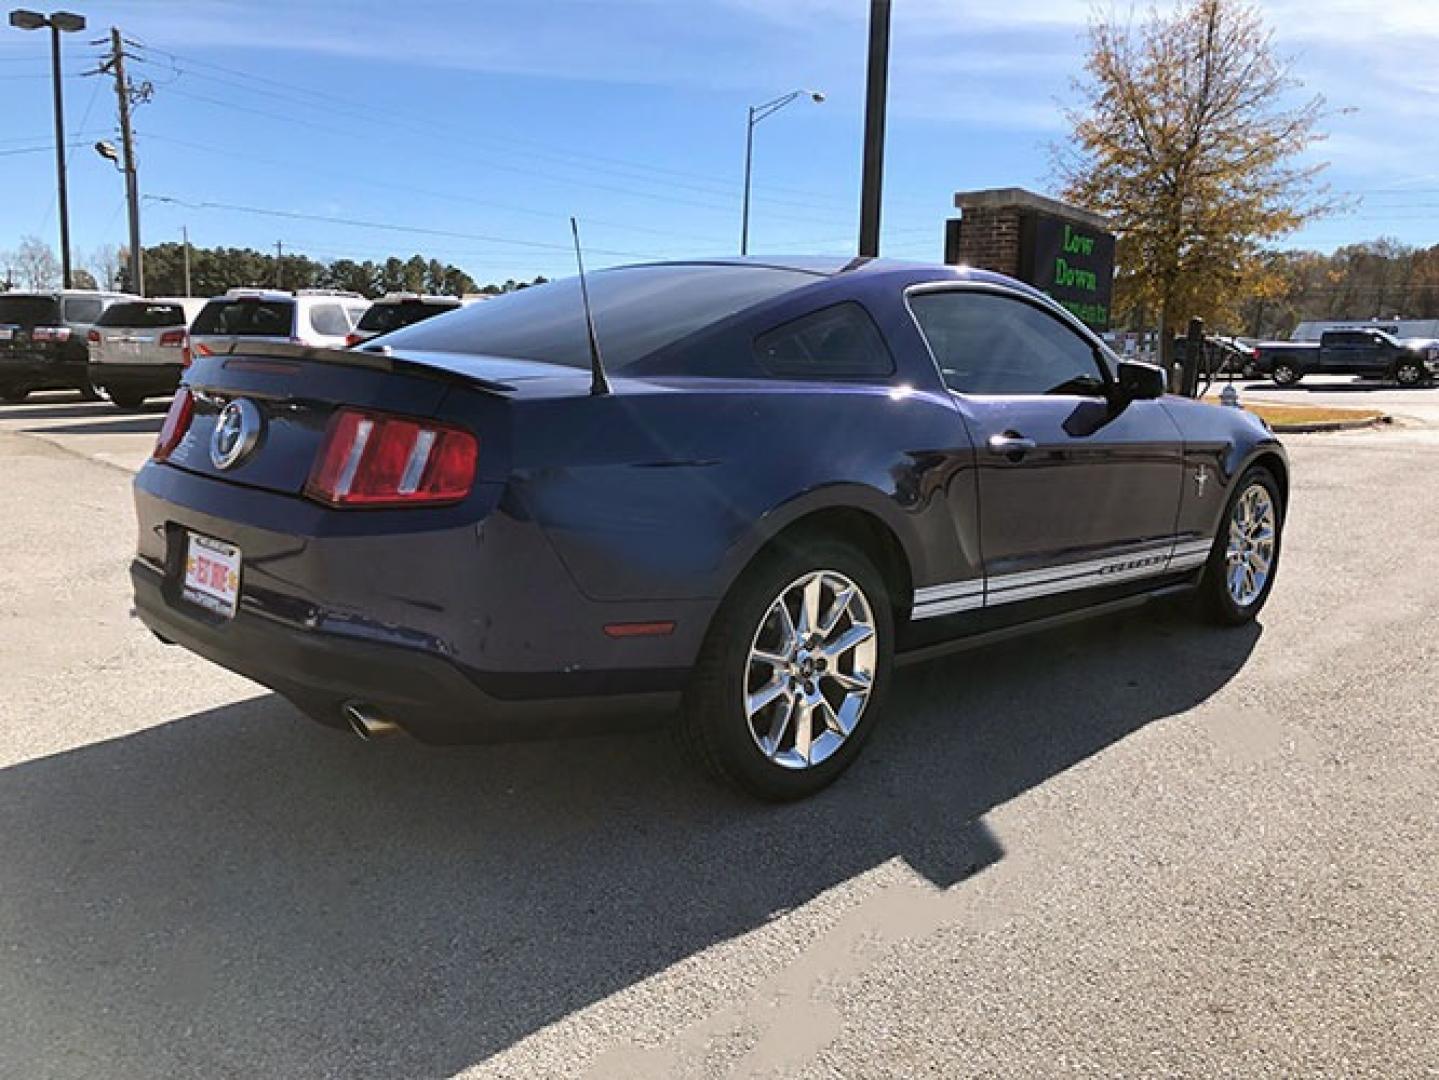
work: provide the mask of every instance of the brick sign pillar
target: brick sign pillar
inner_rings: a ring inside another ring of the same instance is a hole
[[[962,216],[947,223],[944,261],[991,270],[1025,281],[1053,297],[1094,330],[1105,330],[1109,326],[1114,264],[1114,236],[1104,218],[1086,210],[1017,188],[1008,188],[956,193],[955,202]]]

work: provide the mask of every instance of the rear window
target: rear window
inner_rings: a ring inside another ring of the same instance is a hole
[[[101,314],[104,308],[104,304],[101,298],[90,296],[71,296],[64,299],[64,313],[66,322],[92,324]]]
[[[311,329],[317,334],[328,336],[344,336],[350,331],[350,323],[343,309],[337,304],[320,304],[311,308],[309,315]]]
[[[294,305],[293,300],[265,300],[242,298],[238,299],[219,299],[208,302],[196,319],[190,331],[197,335],[266,336],[290,337],[292,332]]]
[[[183,308],[177,304],[162,304],[129,302],[112,305],[103,312],[96,325],[104,327],[145,328],[159,328],[185,325],[187,321]]]
[[[457,309],[462,305],[457,301],[452,304],[417,301],[405,301],[397,303],[376,303],[364,312],[356,328],[362,332],[385,333],[415,324],[436,315]]]
[[[618,371],[708,326],[751,307],[821,279],[805,271],[727,264],[673,264],[610,269],[589,274],[589,289],[596,331],[607,370]],[[578,277],[528,288],[467,307],[447,318],[431,320],[396,331],[386,342],[396,349],[427,350],[547,361],[583,369],[591,364]]]
[[[809,314],[761,335],[754,344],[757,357],[766,370],[776,375],[799,377],[857,377],[890,375],[894,370],[893,360],[879,331],[864,309],[856,303],[844,302]]]
[[[56,298],[44,296],[30,296],[0,295],[0,324],[16,324],[27,327],[39,325],[53,325],[60,321],[59,304]]]

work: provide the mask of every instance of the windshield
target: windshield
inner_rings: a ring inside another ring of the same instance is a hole
[[[33,327],[37,325],[53,325],[60,322],[59,304],[56,298],[48,296],[22,295],[0,295],[0,324],[16,324],[26,327]]]
[[[384,333],[417,323],[433,316],[457,309],[461,306],[459,302],[448,303],[413,301],[405,301],[397,303],[377,303],[368,308],[359,320],[356,329],[367,332]]]
[[[290,337],[292,333],[294,302],[290,300],[263,300],[252,298],[219,299],[208,302],[195,321],[191,329],[194,335],[207,335]]]
[[[715,264],[676,264],[618,268],[589,275],[589,289],[595,327],[606,369],[619,370],[703,328],[764,301],[819,280],[814,273],[749,265]],[[422,323],[397,331],[386,340],[392,348],[450,352],[546,361],[586,369],[591,362],[578,277],[525,289],[470,306],[446,318]]]
[[[95,325],[103,327],[154,328],[184,326],[187,321],[183,310],[179,304],[163,304],[131,302],[112,305],[101,314]]]

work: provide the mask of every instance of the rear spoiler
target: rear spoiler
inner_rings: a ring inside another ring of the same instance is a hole
[[[235,341],[226,347],[212,348],[208,355],[212,357],[269,357],[335,364],[391,372],[408,370],[463,383],[491,392],[512,392],[516,389],[513,385],[395,355],[387,345],[367,345],[355,349],[305,345],[286,342],[256,340],[251,342]]]

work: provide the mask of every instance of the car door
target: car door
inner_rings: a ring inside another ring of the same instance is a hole
[[[908,300],[977,450],[980,542],[986,578],[985,607],[1063,594],[1082,604],[1084,590],[1164,572],[1172,551],[1184,471],[1181,431],[1159,400],[1137,401],[1120,410],[1110,404],[1114,373],[1096,341],[1043,301],[1004,287],[947,287],[913,289]]]

